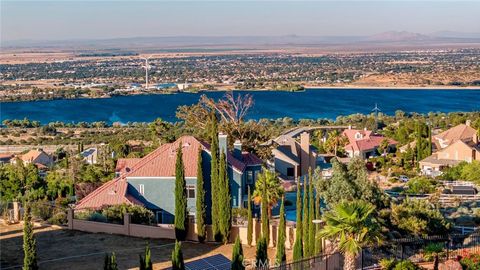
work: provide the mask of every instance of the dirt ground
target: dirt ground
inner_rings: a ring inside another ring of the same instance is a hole
[[[171,266],[170,260],[174,242],[170,240],[154,239],[145,239],[116,235],[88,233],[47,226],[35,228],[35,235],[37,243],[38,261],[40,269],[67,269],[71,270],[82,269],[102,269],[105,252],[115,252],[119,269],[138,269],[139,254],[143,253],[145,245],[149,241],[154,269],[163,269]],[[20,269],[23,261],[22,236],[22,225],[5,225],[0,222],[0,269]],[[217,254],[222,254],[230,259],[233,245],[204,244],[183,242],[182,246],[185,262]],[[255,248],[243,245],[245,259],[253,259],[255,255]],[[275,255],[275,249],[268,249],[269,256],[272,260]],[[291,250],[287,250],[287,259],[291,260]]]

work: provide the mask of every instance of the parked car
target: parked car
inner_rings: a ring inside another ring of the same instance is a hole
[[[399,178],[400,181],[404,182],[408,182],[409,178],[408,177],[404,175],[400,175]]]

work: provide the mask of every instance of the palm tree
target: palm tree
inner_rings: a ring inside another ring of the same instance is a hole
[[[255,184],[255,189],[253,193],[254,203],[258,205],[262,203],[262,191],[266,189],[266,194],[264,194],[268,204],[268,217],[271,217],[271,211],[273,207],[277,205],[278,201],[282,196],[284,194],[284,190],[279,179],[275,173],[264,168],[263,168],[262,172],[258,175],[258,178]]]
[[[375,206],[363,201],[343,201],[335,206],[331,211],[327,212],[324,216],[324,220],[326,224],[319,234],[324,237],[329,239],[336,243],[339,251],[343,253],[345,258],[344,265],[344,270],[355,270],[355,259],[363,247],[367,245],[380,242],[380,228],[373,214],[375,210]]]
[[[348,142],[347,138],[342,135],[339,131],[340,130],[333,130],[328,133],[328,137],[325,144],[329,152],[333,152],[331,151],[333,150],[334,155],[337,156],[339,146],[343,146]]]

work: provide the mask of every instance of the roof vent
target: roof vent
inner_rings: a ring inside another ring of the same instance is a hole
[[[189,147],[191,144],[187,142],[188,143],[185,143],[181,146],[184,147]]]

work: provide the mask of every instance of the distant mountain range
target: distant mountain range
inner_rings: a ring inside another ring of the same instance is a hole
[[[275,36],[182,36],[160,37],[135,37],[127,38],[95,39],[89,40],[85,39],[71,40],[41,41],[28,40],[6,41],[2,41],[2,47],[11,49],[20,48],[75,48],[79,49],[134,48],[154,48],[163,49],[186,48],[204,48],[209,47],[216,48],[223,47],[228,48],[236,47],[241,48],[264,47],[281,47],[285,46],[295,47],[299,46],[316,47],[343,45],[375,46],[379,44],[383,46],[405,44],[424,45],[447,44],[480,44],[480,33],[466,33],[447,31],[436,32],[427,35],[403,31],[391,31],[369,36],[299,36],[295,35]]]

